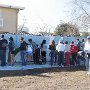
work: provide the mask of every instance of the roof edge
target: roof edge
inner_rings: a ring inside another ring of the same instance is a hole
[[[9,8],[13,9],[24,10],[26,8],[24,7],[16,6],[8,5],[0,4],[0,7],[3,8]]]

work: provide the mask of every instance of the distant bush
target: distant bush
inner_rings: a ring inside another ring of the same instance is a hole
[[[90,35],[89,34],[88,32],[81,32],[80,35],[81,36],[85,37]]]

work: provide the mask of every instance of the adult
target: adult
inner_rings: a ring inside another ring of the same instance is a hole
[[[31,44],[32,50],[33,52],[31,53],[33,53],[32,58],[34,61],[35,64],[35,58],[36,60],[35,53],[36,47],[36,43],[31,40],[33,39],[28,39],[29,43],[30,46]]]
[[[51,67],[53,65],[55,54],[56,46],[55,45],[55,41],[53,39],[50,45],[49,44],[49,49],[51,50],[50,54],[51,56]]]
[[[66,66],[70,66],[70,59],[69,61],[70,55],[70,46],[68,45],[68,41],[66,41],[64,45],[65,47],[65,54]]]
[[[41,50],[42,62],[46,63],[47,62],[46,59],[46,53],[47,47],[46,40],[43,40],[41,44]]]
[[[58,45],[57,44],[56,49],[58,52],[58,65],[64,67],[64,53],[65,47],[63,43],[63,41],[60,41]]]
[[[9,60],[8,60],[11,65],[15,64],[14,63],[14,43],[15,45],[13,38],[11,36],[9,39],[9,45],[8,43],[9,49]]]
[[[27,51],[27,61],[31,61],[33,57],[33,47],[31,43],[31,41],[32,40],[28,39],[28,45],[26,53]]]
[[[75,65],[75,62],[77,65],[77,57],[78,47],[74,44],[73,40],[70,44],[70,52],[72,59],[72,65]]]
[[[22,36],[20,40],[21,44],[20,42],[20,48],[19,46],[20,50],[20,57],[21,55],[22,66],[25,66],[26,65],[26,61],[25,58],[26,60],[26,55],[27,43],[25,42],[23,37]]]
[[[2,35],[0,41],[0,52],[1,62],[1,66],[6,66],[6,51],[8,42],[4,37],[4,35]]]
[[[79,39],[77,39],[76,42],[75,41],[77,48],[78,46],[78,51],[81,51],[81,43]]]
[[[90,53],[90,36],[88,36],[87,39],[86,43],[85,41],[84,51],[86,51],[89,55]]]
[[[86,43],[85,41],[84,51],[87,53],[88,57],[86,60],[86,69],[88,69],[89,65],[90,53],[90,36],[88,36],[87,39]]]
[[[85,40],[83,39],[82,38],[81,46],[81,50],[84,51]]]
[[[39,64],[40,54],[40,48],[37,44],[36,46],[35,53],[35,64]]]

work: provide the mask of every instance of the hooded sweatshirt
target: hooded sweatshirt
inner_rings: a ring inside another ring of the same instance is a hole
[[[71,43],[70,46],[70,52],[71,54],[77,52],[78,52],[78,47]]]

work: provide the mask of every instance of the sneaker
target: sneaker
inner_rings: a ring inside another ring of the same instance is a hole
[[[64,67],[64,65],[61,66]]]
[[[61,67],[61,65],[58,65],[58,67]]]

